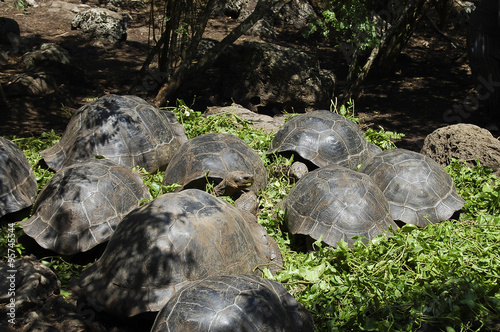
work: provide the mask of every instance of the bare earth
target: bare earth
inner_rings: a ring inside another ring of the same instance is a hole
[[[67,87],[64,93],[41,97],[27,96],[8,98],[9,107],[1,112],[0,134],[4,136],[17,136],[35,135],[53,129],[59,134],[63,131],[67,122],[76,109],[91,99],[110,93],[126,94],[147,54],[148,29],[147,24],[147,8],[136,8],[129,11],[133,19],[129,24],[127,41],[117,46],[108,45],[89,40],[78,31],[71,29],[72,12],[61,5],[62,1],[39,0],[37,8],[28,8],[27,15],[0,2],[0,15],[16,19],[21,26],[22,46],[26,51],[45,42],[53,42],[66,48],[76,63],[83,69],[82,86],[75,89]],[[373,73],[363,87],[364,94],[356,101],[356,110],[366,126],[401,132],[407,136],[397,146],[419,151],[425,136],[437,128],[448,124],[445,112],[455,105],[462,105],[473,88],[464,47],[466,26],[464,21],[452,17],[445,33],[457,43],[456,47],[436,30],[426,18],[398,61],[396,73],[392,77],[380,79]],[[317,54],[324,68],[334,70],[338,77],[338,90],[341,86],[345,71],[345,62],[340,52],[334,52],[327,46],[301,40],[300,36],[288,34],[280,36],[279,43],[292,44],[302,43],[301,48]],[[20,62],[20,56],[11,53],[11,57],[0,74],[0,81],[4,86],[13,75],[24,69]],[[225,24],[231,23],[227,21],[211,23],[205,36],[219,38],[226,31]],[[85,5],[97,5],[92,0]],[[68,0],[69,3],[78,4],[76,0]],[[145,99],[154,97],[153,93]]]

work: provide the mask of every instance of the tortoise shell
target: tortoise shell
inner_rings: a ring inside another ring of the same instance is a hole
[[[170,193],[164,194],[127,215],[118,226],[100,259],[81,272],[80,285],[89,304],[94,305],[118,316],[132,316],[145,312],[157,312],[164,306],[176,291],[190,282],[221,274],[252,274],[258,267],[275,262],[281,262],[281,255],[275,242],[251,214],[240,210],[223,200],[198,189],[187,189],[178,193]]]
[[[237,171],[245,172],[253,175],[254,183],[245,190],[257,192],[265,188],[267,180],[267,173],[263,163],[258,154],[246,143],[236,136],[230,134],[218,133],[210,133],[198,136],[190,140],[182,145],[166,169],[164,177],[163,184],[168,185],[176,183],[182,186],[179,190],[186,188],[194,188],[205,190],[205,186],[208,178],[217,183],[226,177],[230,172]]]
[[[255,275],[221,275],[190,283],[174,294],[157,316],[151,332],[180,331],[238,331],[259,332],[264,331],[303,332],[314,331],[314,325],[310,313],[288,293],[285,287],[278,282],[262,278]]]
[[[99,244],[108,241],[118,224],[125,215],[139,205],[141,200],[150,198],[148,190],[139,175],[131,170],[106,159],[91,159],[84,162],[71,165],[62,169],[53,176],[42,190],[36,200],[34,205],[33,214],[29,219],[21,223],[25,233],[32,238],[42,247],[64,255],[70,255],[87,251]]]
[[[178,123],[176,117],[172,112],[164,111],[136,96],[106,95],[80,108],[72,117],[60,141],[52,147],[45,150],[40,153],[49,167],[56,171],[65,166],[100,155],[112,160],[121,165],[131,168],[137,166],[143,167],[150,173],[165,168],[181,144],[187,141],[183,126]]]
[[[361,131],[355,123],[338,114],[325,110],[318,110],[312,112],[296,115],[289,119],[276,134],[271,143],[268,154],[276,153],[285,154],[296,154],[301,158],[317,167],[321,167],[332,164],[343,166],[354,170],[367,159],[380,151],[380,149],[365,139]]]
[[[315,240],[321,240],[330,246],[337,247],[337,242],[344,239],[351,247],[355,241],[353,237],[362,235],[369,240],[378,235],[386,233],[389,227],[397,230],[397,226],[392,220],[388,203],[382,192],[372,180],[365,174],[338,165],[330,165],[315,170],[306,174],[292,189],[282,205],[285,212],[285,223],[292,234],[308,235]]]
[[[361,167],[359,171],[369,175],[382,191],[389,202],[393,219],[423,227],[431,223],[436,223],[450,218],[454,213],[462,208],[465,202],[458,194],[453,181],[449,174],[436,162],[423,154],[403,149],[391,149],[379,153]]]
[[[3,137],[0,137],[0,217],[10,213],[19,211],[32,205],[35,199],[38,189],[37,182],[31,166],[21,149],[13,142]]]

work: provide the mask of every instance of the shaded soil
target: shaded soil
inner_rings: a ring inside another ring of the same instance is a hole
[[[127,41],[117,46],[90,40],[77,30],[71,30],[71,20],[74,13],[63,7],[59,1],[39,0],[36,8],[28,8],[26,15],[4,3],[0,3],[0,16],[14,18],[21,27],[22,44],[14,49],[9,45],[4,45],[2,49],[8,51],[10,56],[8,64],[4,65],[0,77],[0,82],[4,87],[13,75],[24,70],[21,60],[22,51],[29,50],[46,42],[53,42],[68,50],[74,62],[82,70],[75,82],[69,82],[54,93],[42,96],[7,96],[7,106],[2,105],[0,131],[2,136],[17,136],[36,135],[52,129],[59,133],[63,131],[67,122],[76,109],[94,98],[110,93],[125,94],[135,79],[148,51],[147,7],[128,8],[132,19],[129,24]],[[424,19],[396,64],[397,71],[390,77],[381,78],[374,74],[370,75],[363,86],[363,94],[356,101],[356,109],[364,125],[404,133],[405,137],[396,144],[401,147],[419,150],[426,135],[437,128],[451,123],[446,116],[446,111],[452,109],[454,105],[461,105],[473,89],[464,49],[466,25],[464,19],[452,18],[444,31],[447,37],[441,35],[428,19]],[[296,32],[289,32],[279,34],[277,43],[297,45],[317,55],[323,68],[332,69],[338,77],[337,94],[341,91],[346,69],[345,61],[341,53],[332,51],[328,46],[304,40]],[[234,24],[229,18],[210,23],[206,36],[217,40],[226,32],[229,24]],[[152,101],[154,91],[141,97]],[[90,1],[85,5],[98,5]],[[257,38],[245,35],[244,39]],[[468,118],[459,121],[472,121]],[[75,0],[67,1],[77,4]]]
[[[76,30],[71,30],[72,11],[65,8],[60,1],[39,0],[38,7],[30,7],[25,14],[3,2],[0,3],[0,17],[14,18],[20,24],[22,40],[19,45],[1,45],[0,49],[9,53],[9,59],[2,67],[0,74],[0,84],[5,87],[13,76],[25,70],[21,56],[24,52],[47,42],[55,43],[67,49],[78,68],[76,77],[64,84],[55,92],[41,96],[27,95],[7,95],[6,104],[0,104],[0,135],[9,137],[37,135],[52,130],[61,135],[70,118],[78,108],[93,99],[109,93],[126,94],[136,78],[148,51],[147,7],[129,8],[132,19],[129,24],[127,40],[119,45],[112,45],[91,40]],[[389,77],[381,78],[375,73],[369,76],[363,87],[363,94],[356,101],[356,110],[364,125],[376,129],[381,126],[386,130],[404,133],[405,137],[396,144],[401,147],[419,151],[426,136],[437,128],[451,124],[447,111],[458,105],[465,105],[473,87],[464,47],[466,24],[458,19],[451,21],[444,31],[448,37],[442,36],[428,19],[424,19],[407,47],[397,61],[395,73]],[[75,317],[78,304],[70,298],[65,302],[60,296],[51,297],[40,312],[46,316],[51,324],[59,324],[60,330],[71,331],[93,330],[124,331],[148,331],[152,317],[142,317],[132,320],[119,322],[96,311]],[[282,33],[279,43],[296,45],[318,55],[323,68],[334,70],[338,77],[338,90],[342,88],[346,65],[342,55],[325,45],[303,40],[297,33]],[[206,36],[217,40],[226,32],[230,19],[210,23]],[[73,326],[63,325],[63,318],[74,317]],[[140,96],[150,101],[155,97],[152,93]],[[474,121],[469,117],[455,118],[454,121]],[[86,5],[97,5],[96,1],[92,0]],[[68,0],[67,3],[80,4],[74,0]],[[455,40],[456,46],[452,44],[449,38]]]

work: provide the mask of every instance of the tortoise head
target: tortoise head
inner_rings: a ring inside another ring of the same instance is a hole
[[[254,175],[250,173],[242,171],[234,171],[230,173],[229,173],[227,177],[228,181],[229,181],[229,185],[237,189],[244,189],[250,187],[254,182]]]
[[[226,195],[230,196],[236,193],[244,190],[253,185],[254,181],[254,176],[252,173],[241,171],[233,171],[228,173],[224,179],[214,188],[217,196]]]

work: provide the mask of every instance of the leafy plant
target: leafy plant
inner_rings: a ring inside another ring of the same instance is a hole
[[[321,35],[337,43],[355,44],[361,49],[375,46],[379,40],[376,30],[376,25],[372,18],[372,13],[366,0],[343,0],[341,1],[319,1],[318,4],[321,8],[321,16],[311,22],[308,29],[305,33],[306,37],[319,33]]]
[[[351,99],[347,101],[346,105],[344,104],[338,105],[338,103],[337,98],[335,101],[331,101],[330,110],[333,112],[338,114],[359,125],[360,124],[360,120],[355,114],[355,105],[353,100]]]
[[[462,219],[475,219],[479,217],[486,218],[490,216],[500,216],[500,181],[493,173],[489,167],[482,166],[480,162],[476,162],[476,166],[473,168],[468,167],[466,163],[453,159],[450,164],[446,169],[453,178],[458,192],[466,201],[465,205],[463,209]]]
[[[379,126],[379,131],[377,131],[372,128],[367,128],[364,133],[365,138],[370,142],[378,146],[384,150],[396,148],[394,141],[402,138],[405,136],[404,134],[390,131],[386,131],[382,126]]]
[[[225,133],[234,135],[238,137],[248,144],[264,159],[265,152],[269,147],[272,139],[271,134],[263,131],[252,128],[251,123],[235,114],[227,114],[203,116],[200,111],[195,111],[188,107],[182,100],[178,100],[176,107],[168,107],[167,109],[172,111],[176,114],[178,121],[185,127],[187,138],[192,138],[203,134],[216,132],[221,133]]]
[[[274,276],[266,275],[285,284],[291,293],[313,313],[319,331],[368,330],[376,331],[387,330],[413,331],[426,324],[445,329],[458,329],[472,322],[479,324],[499,315],[500,294],[497,282],[498,270],[492,271],[488,262],[499,262],[500,249],[484,252],[482,248],[490,248],[500,234],[500,229],[481,228],[474,224],[461,224],[454,221],[448,221],[438,225],[432,225],[423,232],[410,224],[397,231],[388,240],[380,235],[367,246],[359,240],[351,250],[345,243],[340,243],[339,248],[323,247],[317,242],[318,249],[313,252],[288,252],[285,256],[285,269]]]
[[[133,170],[138,173],[141,177],[143,181],[147,186],[152,199],[154,199],[161,195],[169,192],[173,192],[177,188],[181,186],[176,184],[167,186],[163,184],[163,172],[159,171],[154,173],[150,173],[143,168],[139,167],[135,167]]]
[[[24,234],[22,227],[18,224],[14,223],[4,224],[5,225],[0,226],[0,256],[2,259],[7,261],[9,257],[14,259],[19,257],[25,254],[25,247],[16,240]]]
[[[7,5],[11,8],[15,8],[18,10],[22,10],[23,14],[25,14],[27,13],[27,9],[29,6],[28,2],[25,0],[14,0],[12,5],[10,3]],[[3,0],[2,2],[4,2]]]
[[[322,245],[320,241],[314,243],[315,251],[298,250],[292,243],[290,235],[284,226],[284,213],[279,204],[288,194],[294,183],[282,172],[294,161],[281,156],[268,156],[266,152],[272,139],[272,135],[253,129],[250,123],[234,115],[203,116],[179,101],[178,106],[170,108],[177,116],[190,138],[209,132],[226,132],[240,137],[259,153],[268,171],[267,189],[259,193],[260,208],[258,221],[277,242],[283,255],[282,269],[274,275],[265,269],[264,276],[279,281],[285,285],[290,293],[312,313],[318,331],[413,331],[424,329],[453,331],[494,330],[492,322],[500,320],[500,216],[500,182],[489,169],[478,164],[473,168],[454,160],[446,169],[454,180],[460,195],[467,201],[459,220],[449,220],[420,229],[409,224],[391,232],[391,237],[380,235],[366,244],[359,239],[351,249],[342,241],[337,248]],[[40,161],[39,151],[55,143],[59,137],[52,132],[38,138],[16,139],[35,169]],[[45,257],[42,262],[54,270],[65,288],[73,276],[78,276],[84,266],[68,263],[60,257]],[[136,167],[154,198],[173,189],[162,185],[162,172],[151,174]],[[365,130],[367,139],[384,148],[393,148],[392,141],[402,135],[381,129],[377,131]],[[358,123],[353,102],[346,105],[332,105],[332,110]],[[41,187],[53,173],[39,168],[36,172]],[[0,228],[0,252],[6,248],[6,228]],[[22,234],[22,227],[15,225],[15,237]],[[25,254],[19,246],[18,255]]]
[[[402,138],[405,136],[404,134],[390,131],[386,131],[383,127],[379,126],[379,130],[377,131],[372,128],[366,128],[363,134],[366,139],[370,142],[378,146],[384,150],[396,148],[394,141]],[[354,101],[351,99],[347,101],[346,105],[343,104],[339,106],[336,100],[332,102],[330,107],[331,111],[343,116],[349,120],[359,125],[361,122],[359,118],[355,114],[355,106]]]
[[[23,151],[32,167],[37,181],[39,190],[41,190],[54,174],[54,172],[41,165],[40,162],[42,158],[39,152],[52,146],[60,140],[60,137],[53,131],[46,133],[42,133],[40,137],[25,137],[21,138],[17,137],[13,137],[11,140]]]
[[[58,256],[48,256],[50,257],[45,257],[39,260],[41,263],[50,268],[55,272],[58,278],[61,283],[61,288],[64,290],[61,292],[64,296],[68,296],[68,292],[63,289],[68,287],[71,279],[75,276],[79,276],[81,272],[87,265],[81,265],[65,261],[62,257]]]

